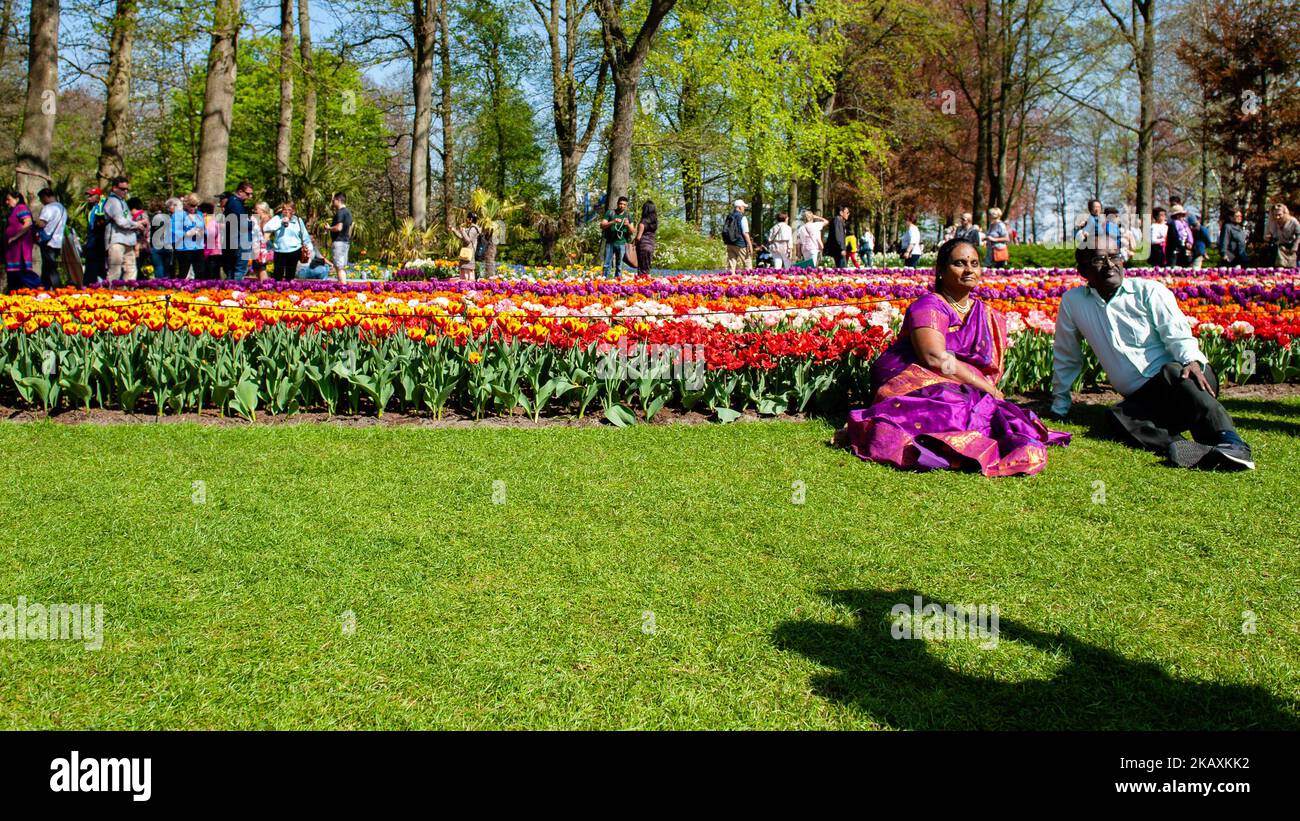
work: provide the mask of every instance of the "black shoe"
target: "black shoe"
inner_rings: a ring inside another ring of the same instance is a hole
[[[1174,465],[1185,468],[1195,468],[1215,449],[1209,446],[1193,441],[1180,438],[1170,444],[1168,450],[1168,457]]]
[[[1203,460],[1201,467],[1215,470],[1230,471],[1253,470],[1255,466],[1250,447],[1243,442],[1239,444],[1231,443],[1225,443],[1217,445],[1210,449],[1210,455]]]

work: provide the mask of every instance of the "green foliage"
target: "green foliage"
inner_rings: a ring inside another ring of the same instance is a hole
[[[279,46],[277,38],[242,38],[239,44],[238,66],[226,187],[231,188],[242,178],[254,183],[255,197],[272,203],[287,193],[302,201],[298,210],[306,214],[323,213],[333,191],[355,189],[364,179],[383,175],[388,164],[390,135],[382,114],[363,81],[359,66],[327,51],[317,50],[314,56],[318,85],[317,141],[312,168],[297,168],[298,150],[292,152],[294,165],[290,192],[274,191],[276,123],[279,109]],[[142,196],[167,196],[187,193],[201,114],[205,69],[196,67],[189,80],[189,88],[173,94],[170,124],[164,131],[168,156],[185,159],[184,170],[162,168],[158,157],[144,157],[134,171]],[[294,147],[301,143],[303,76],[295,76]],[[165,189],[165,180],[176,178],[176,190]],[[353,209],[358,220],[365,218],[364,209]],[[196,192],[206,198],[218,192]]]

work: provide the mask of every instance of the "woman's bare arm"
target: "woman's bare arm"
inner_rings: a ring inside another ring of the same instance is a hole
[[[923,327],[914,329],[911,334],[912,345],[922,364],[926,368],[977,388],[999,399],[1003,398],[1001,391],[984,376],[960,361],[947,351],[943,334],[932,328]]]

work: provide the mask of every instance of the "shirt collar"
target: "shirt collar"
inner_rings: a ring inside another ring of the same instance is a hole
[[[1135,286],[1133,285],[1132,278],[1126,274],[1123,278],[1116,292],[1116,295],[1123,294],[1129,294],[1133,292]],[[1087,292],[1104,305],[1109,304],[1096,289],[1089,285],[1085,285]],[[1113,295],[1111,301],[1112,303],[1115,297]]]

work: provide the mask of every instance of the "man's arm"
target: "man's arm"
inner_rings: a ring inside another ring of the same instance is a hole
[[[1051,406],[1051,413],[1062,418],[1070,411],[1072,404],[1071,387],[1082,371],[1082,354],[1078,330],[1069,311],[1068,304],[1063,296],[1058,312],[1053,345],[1053,398]]]
[[[1150,320],[1160,339],[1174,360],[1183,365],[1195,362],[1206,365],[1208,360],[1201,351],[1187,319],[1179,307],[1173,293],[1165,287],[1152,289],[1148,306]]]

